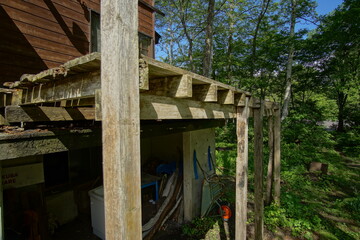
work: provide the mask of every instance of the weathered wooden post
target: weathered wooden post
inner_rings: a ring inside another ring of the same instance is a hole
[[[140,145],[139,92],[138,25],[138,2],[133,0],[101,0],[101,72],[103,151],[104,192],[105,204],[105,222],[106,240],[112,240],[129,239],[133,240],[142,238],[141,213],[140,164]]]
[[[281,121],[280,112],[279,108],[274,110],[274,116],[274,199],[275,203],[280,204],[280,174],[281,158],[280,154],[281,154],[280,144],[281,138]]]
[[[245,107],[237,107],[237,151],[236,174],[236,211],[235,240],[246,240],[246,233],[247,211],[247,198],[248,176],[248,122],[249,110],[248,103],[250,98],[246,97],[245,102]]]
[[[273,177],[274,154],[274,133],[273,135],[274,129],[274,118],[272,114],[273,110],[269,110],[270,113],[268,117],[268,138],[269,156],[268,167],[267,171],[266,190],[265,203],[266,205],[270,205],[272,199]]]
[[[263,204],[264,206],[263,199],[263,125],[262,127],[263,121],[263,117],[264,107],[262,99],[260,103],[260,108],[253,108],[254,114],[254,171],[255,178],[254,176],[255,184],[254,182],[255,194],[255,240],[263,240]]]
[[[4,232],[4,223],[3,210],[4,212],[3,205],[3,193],[2,180],[0,183],[0,240],[4,240],[5,239]],[[2,176],[2,164],[0,161],[0,176]]]

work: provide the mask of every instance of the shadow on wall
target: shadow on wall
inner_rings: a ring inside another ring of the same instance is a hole
[[[89,50],[89,42],[86,36],[86,35],[80,27],[79,25],[74,22],[73,21],[72,32],[71,31],[64,20],[61,15],[56,8],[51,0],[44,0],[45,4],[46,4],[53,15],[72,44],[79,52],[83,54],[87,54]],[[86,14],[85,15],[85,16],[88,20],[89,17]],[[83,9],[84,9],[84,5],[81,5]]]
[[[0,87],[2,87],[3,83],[6,82],[18,81],[23,73],[37,73],[42,70],[47,69],[47,67],[43,61],[29,42],[10,17],[2,6],[0,6],[0,52]]]

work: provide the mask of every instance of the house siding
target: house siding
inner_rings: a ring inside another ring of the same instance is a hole
[[[25,73],[37,73],[42,70],[58,66],[72,59],[89,53],[90,49],[90,10],[100,12],[100,0],[69,0],[65,1],[59,0],[0,0],[0,39],[0,86],[5,82],[17,81]],[[154,36],[154,15],[152,10],[139,3],[139,31],[152,37]],[[153,4],[153,0],[146,0],[147,3]]]

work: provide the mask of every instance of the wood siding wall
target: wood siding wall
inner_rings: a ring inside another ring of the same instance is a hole
[[[65,62],[90,52],[90,9],[100,13],[100,0],[5,0],[0,0],[0,86],[5,82],[17,81],[24,73],[37,73],[42,70],[58,66]],[[152,10],[139,3],[139,31],[150,36],[154,37],[154,15]],[[149,4],[153,4],[153,0],[146,0]]]

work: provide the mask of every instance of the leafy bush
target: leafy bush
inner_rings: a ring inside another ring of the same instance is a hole
[[[182,227],[182,231],[183,235],[187,237],[189,239],[202,239],[206,234],[214,225],[217,221],[214,217],[205,217],[203,218],[196,218],[191,222],[187,224],[186,224]]]

